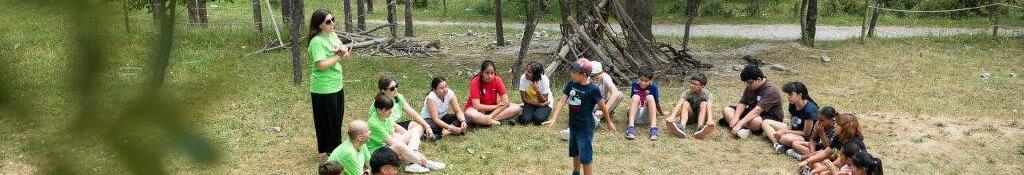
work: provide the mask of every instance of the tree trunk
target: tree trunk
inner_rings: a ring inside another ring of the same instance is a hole
[[[652,14],[653,0],[636,0],[625,4],[630,17],[635,23],[638,31],[644,38],[654,42],[653,35],[651,30],[652,24]]]
[[[868,32],[868,37],[874,37],[875,29],[879,15],[879,9],[875,8],[871,14],[872,14]],[[876,0],[875,7],[883,7],[882,0]]]
[[[527,55],[530,47],[530,43],[534,34],[534,31],[536,27],[536,15],[537,7],[539,7],[534,4],[543,3],[543,1],[537,0],[528,0],[524,5],[526,16],[526,24],[525,24],[523,36],[520,43],[520,47],[515,64],[513,66],[513,75],[520,75],[522,69],[523,71],[522,64],[524,59]]]
[[[412,0],[405,0],[405,17],[404,15],[405,21],[405,37],[414,37],[413,22],[413,11]]]
[[[374,10],[373,6],[374,4],[373,5],[373,0],[365,0],[366,4],[366,10],[367,14],[372,14]]]
[[[503,34],[503,27],[501,11],[501,0],[494,0],[495,16],[495,26],[496,34],[495,32],[496,40],[496,45],[499,46],[504,46],[505,44],[505,40]]]
[[[696,15],[696,11],[699,6],[700,2],[700,0],[686,0],[687,4],[686,5],[686,13],[687,17],[684,32],[684,37],[682,42],[682,46],[684,50],[688,50],[688,44],[690,33],[690,29],[693,21]]]
[[[357,30],[361,32],[366,30],[365,22],[366,10],[366,4],[367,0],[357,0]]]
[[[801,0],[800,6],[798,7],[797,7],[799,23],[800,23],[800,29],[801,37],[805,35],[804,33],[806,28],[806,13],[807,8],[808,0]]]
[[[300,43],[299,39],[301,24],[301,20],[304,15],[302,11],[299,8],[303,7],[303,0],[288,0],[289,4],[288,7],[296,9],[290,9],[291,14],[283,15],[281,16],[289,16],[290,19],[294,19],[290,25],[290,44],[292,57],[293,79],[293,84],[297,86],[301,84],[302,80],[302,65],[300,57],[301,57],[301,53],[304,49],[301,48],[299,44]]]
[[[291,3],[292,0],[280,0],[281,11],[281,15],[283,23],[286,25],[290,26],[291,22]]]
[[[397,38],[397,31],[395,11],[397,10],[396,3],[397,0],[387,0],[387,18],[389,31],[391,38]]]
[[[129,16],[130,10],[128,2],[121,2],[123,3],[122,5],[123,15],[125,27],[125,33],[131,33],[130,26]]]
[[[261,9],[260,0],[252,0],[253,14],[253,23],[255,28],[259,34],[262,34],[264,29],[263,30],[263,25],[261,13]]]
[[[156,12],[157,10],[165,8],[163,6],[163,0],[149,0],[149,3],[151,8],[155,12],[151,13],[153,19],[153,25],[159,27],[160,25],[161,19],[160,14]]]
[[[344,25],[344,31],[347,32],[353,32],[352,27],[352,23],[351,4],[351,0],[345,0],[343,1]]]
[[[807,12],[806,17],[806,25],[804,30],[804,34],[802,37],[803,44],[810,47],[814,47],[814,42],[816,26],[816,20],[818,15],[817,6],[817,0],[808,0]]]

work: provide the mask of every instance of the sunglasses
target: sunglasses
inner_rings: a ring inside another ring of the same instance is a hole
[[[388,87],[387,90],[392,91],[396,91],[398,88],[397,84],[396,86]]]
[[[332,17],[332,19],[328,19],[323,23],[328,25],[332,25],[334,24],[333,19]]]

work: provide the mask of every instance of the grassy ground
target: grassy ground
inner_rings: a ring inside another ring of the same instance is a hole
[[[824,42],[820,48],[782,47],[755,55],[764,60],[784,64],[801,72],[795,76],[766,69],[768,77],[778,85],[791,81],[802,81],[809,85],[813,97],[820,103],[860,116],[870,151],[883,160],[886,171],[892,174],[999,174],[1024,171],[1024,142],[1017,138],[1024,136],[1024,126],[1019,123],[1023,98],[1024,43],[1020,37],[995,40],[985,36],[959,36],[946,38],[920,38],[873,40],[865,46],[852,41]],[[315,142],[309,105],[308,82],[292,86],[289,52],[283,50],[260,54],[246,55],[259,47],[259,40],[248,25],[213,25],[206,29],[179,27],[168,73],[169,93],[182,98],[197,95],[217,96],[211,102],[183,104],[192,112],[188,121],[204,135],[212,139],[222,156],[219,164],[197,165],[174,147],[156,148],[171,154],[167,159],[159,159],[172,171],[184,174],[312,174],[315,170]],[[0,32],[14,34],[0,39],[0,54],[5,60],[5,82],[16,85],[14,97],[26,103],[16,105],[28,111],[22,114],[0,107],[0,161],[0,173],[31,174],[65,163],[86,173],[107,174],[125,171],[125,166],[110,149],[87,139],[71,142],[60,136],[74,123],[79,105],[68,102],[76,95],[66,70],[78,66],[69,55],[75,45],[66,39],[74,29],[40,27],[36,24],[59,24],[67,21],[40,10],[2,16],[4,22],[26,18],[35,20],[0,27]],[[796,162],[771,152],[765,139],[734,140],[720,130],[708,140],[665,138],[659,141],[622,139],[622,132],[598,132],[595,139],[595,170],[603,174],[778,174],[793,172]],[[420,39],[440,40],[445,53],[433,58],[383,58],[359,54],[343,63],[346,79],[347,106],[345,122],[365,118],[377,75],[388,74],[397,77],[403,94],[419,109],[431,76],[445,76],[460,97],[465,98],[468,75],[484,59],[496,59],[503,76],[510,81],[509,68],[514,57],[501,51],[516,48],[516,39],[511,46],[492,49],[488,45],[493,34],[486,28],[444,26],[435,28],[416,28]],[[421,149],[428,156],[448,163],[450,167],[435,174],[562,174],[571,171],[570,159],[565,156],[566,144],[555,137],[560,127],[513,126],[474,130],[469,135],[425,143]],[[105,64],[109,93],[120,93],[138,86],[144,75],[137,70],[150,52],[145,47],[153,33],[147,31],[144,22],[136,22],[133,27],[144,31],[126,35],[113,34],[111,40],[126,44],[111,52],[111,60]],[[711,76],[710,90],[717,95],[716,106],[725,106],[737,100],[743,85],[729,66],[740,63],[739,58],[699,58],[716,65],[707,73]],[[750,44],[791,45],[787,42],[720,38],[697,38],[691,41],[693,51],[724,52]],[[665,101],[674,101],[684,87],[662,76]],[[241,12],[213,13],[213,22],[246,19]],[[556,90],[565,80],[565,75],[553,75]],[[817,55],[829,55],[833,61],[822,64]],[[267,133],[266,127],[282,127],[282,133]],[[545,61],[546,56],[534,54],[528,60]],[[619,110],[618,125],[623,128],[624,110]],[[477,37],[464,36],[467,30],[479,31]],[[551,37],[540,39],[539,44],[556,42]],[[674,43],[676,39],[665,37],[658,40]],[[990,73],[992,78],[980,79],[981,73]],[[242,9],[243,4],[221,6]],[[115,110],[122,106],[105,106]]]

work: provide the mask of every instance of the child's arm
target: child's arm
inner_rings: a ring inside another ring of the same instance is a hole
[[[756,116],[760,116],[760,114],[764,111],[759,106],[755,106],[750,112],[745,115],[747,116],[743,116],[741,120],[738,121],[736,125],[732,127],[732,133],[736,133]],[[743,111],[737,111],[737,115],[738,114]],[[741,108],[737,107],[737,110]]]
[[[552,126],[555,122],[557,122],[559,114],[561,113],[562,108],[566,105],[567,101],[567,96],[562,96],[564,97],[560,97],[551,113],[550,114],[548,121],[543,122],[542,125]]]
[[[598,101],[599,110],[600,109],[601,110],[603,115],[602,116],[603,120],[607,123],[610,130],[615,131],[616,129],[611,119],[612,114],[611,114],[607,105],[605,102],[607,101],[603,98]]]

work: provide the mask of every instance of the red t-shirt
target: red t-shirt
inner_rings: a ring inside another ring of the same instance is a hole
[[[493,77],[490,83],[485,83],[481,81],[479,76],[475,76],[470,80],[469,92],[469,96],[468,100],[466,104],[466,109],[472,107],[472,99],[480,99],[481,104],[490,105],[498,105],[498,97],[506,94],[506,89],[502,79],[498,76],[493,76]]]

